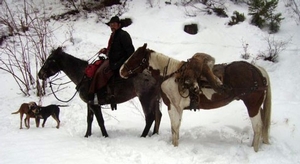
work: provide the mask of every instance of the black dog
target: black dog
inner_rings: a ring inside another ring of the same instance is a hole
[[[58,129],[60,125],[59,115],[60,111],[59,106],[57,105],[49,105],[44,107],[40,106],[35,106],[31,107],[32,112],[36,114],[35,115],[45,120],[43,121],[42,126],[43,128],[47,119],[50,115],[56,120],[57,124],[56,128]]]

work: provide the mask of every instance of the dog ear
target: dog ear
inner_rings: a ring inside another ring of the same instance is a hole
[[[29,102],[29,106],[28,104],[29,110],[32,110],[36,108],[37,106],[38,105],[34,102]]]

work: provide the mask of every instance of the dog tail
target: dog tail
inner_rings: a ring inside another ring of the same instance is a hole
[[[70,105],[58,105],[56,106],[63,107],[68,107]]]
[[[17,114],[21,112],[19,111],[15,111],[17,112],[13,112],[10,114]]]

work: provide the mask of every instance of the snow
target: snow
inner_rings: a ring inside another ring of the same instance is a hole
[[[221,63],[242,60],[243,44],[249,44],[248,52],[251,56],[249,62],[253,61],[259,52],[267,50],[266,38],[273,37],[277,40],[289,42],[285,50],[279,54],[279,62],[275,63],[259,60],[255,62],[267,70],[271,79],[272,97],[272,114],[270,136],[270,145],[262,144],[256,154],[251,146],[253,135],[251,123],[244,105],[241,101],[235,101],[224,107],[209,111],[184,111],[180,133],[179,147],[174,147],[171,142],[170,122],[166,107],[163,103],[161,110],[163,114],[159,135],[155,135],[144,138],[140,138],[145,123],[140,104],[136,98],[118,105],[118,110],[103,109],[105,124],[109,135],[108,139],[103,137],[96,121],[93,122],[92,136],[88,138],[83,137],[86,130],[86,106],[77,95],[70,103],[68,107],[61,107],[60,119],[61,123],[60,129],[55,129],[56,123],[51,117],[47,120],[45,128],[36,128],[33,118],[31,121],[31,129],[19,129],[19,115],[11,115],[11,112],[17,111],[22,102],[39,101],[34,92],[31,97],[24,97],[10,75],[2,71],[0,80],[2,92],[0,96],[0,163],[9,164],[28,163],[32,164],[49,163],[113,163],[135,164],[178,163],[212,163],[223,164],[258,163],[271,164],[279,163],[289,164],[300,163],[300,149],[299,145],[300,137],[300,111],[296,111],[300,104],[299,88],[300,78],[299,72],[300,39],[299,26],[281,0],[277,10],[282,12],[284,18],[279,32],[273,36],[249,24],[249,17],[245,13],[246,21],[235,26],[230,27],[226,25],[230,18],[219,18],[213,15],[199,14],[195,17],[186,17],[186,8],[174,5],[165,5],[164,1],[155,1],[152,8],[141,0],[127,1],[130,9],[120,17],[129,17],[133,19],[133,24],[123,29],[129,32],[132,37],[135,49],[147,42],[149,48],[180,60],[185,60],[191,57],[195,52],[204,52],[210,54],[216,59],[216,63]],[[55,46],[65,45],[67,53],[86,60],[90,59],[100,48],[105,47],[111,31],[105,24],[98,22],[94,14],[88,14],[86,18],[81,18],[77,21],[57,22],[51,21],[51,27],[55,29],[53,39]],[[194,35],[186,34],[183,30],[184,23],[197,23],[200,28],[198,34]],[[68,84],[67,88],[59,93],[60,99],[69,99],[75,92],[75,84]],[[238,5],[227,2],[228,15],[238,8],[246,13],[248,9],[242,5]],[[51,94],[42,99],[44,106],[51,104],[62,104]],[[71,33],[74,38],[75,44],[67,40]],[[68,81],[68,77],[64,77],[62,81]],[[51,93],[48,87],[46,92]],[[57,3],[51,3],[54,7]]]

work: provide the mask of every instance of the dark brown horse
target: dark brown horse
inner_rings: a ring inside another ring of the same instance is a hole
[[[198,81],[201,90],[199,106],[200,109],[212,109],[224,106],[235,100],[242,100],[247,108],[249,116],[251,120],[254,133],[252,145],[255,151],[258,151],[261,135],[263,139],[263,143],[269,144],[269,131],[271,115],[271,91],[269,78],[267,72],[262,68],[243,61],[237,61],[229,64],[219,65],[215,65],[213,69],[215,75],[222,80],[225,90],[221,93],[216,93],[205,79]],[[171,122],[172,138],[172,142],[174,146],[178,146],[179,132],[183,110],[188,108],[190,101],[189,97],[183,97],[181,93],[178,90],[179,87],[175,77],[182,71],[183,65],[188,64],[188,62],[179,61],[162,54],[146,48],[146,43],[144,46],[137,49],[133,54],[123,65],[120,70],[121,77],[126,78],[136,73],[142,72],[145,69],[149,69],[156,78],[157,80],[161,80],[161,88],[163,101],[168,106],[168,110]]]
[[[141,136],[146,137],[150,129],[153,122],[155,121],[155,124],[153,134],[158,133],[161,117],[161,113],[159,108],[159,102],[160,96],[158,88],[159,83],[149,74],[142,73],[127,80],[123,80],[119,81],[117,78],[113,81],[109,82],[108,86],[113,86],[112,93],[115,97],[114,101],[116,104],[125,102],[137,96],[141,103],[145,117],[146,124]],[[81,98],[84,102],[88,103],[88,97],[89,81],[85,81],[81,82],[84,75],[84,71],[88,64],[88,62],[74,57],[64,52],[61,47],[59,47],[51,53],[40,70],[38,74],[39,78],[45,80],[61,71],[63,71],[77,86],[80,82],[81,84],[78,90]],[[91,135],[93,116],[95,115],[97,119],[99,125],[103,136],[108,137],[106,129],[104,125],[104,121],[100,105],[107,104],[110,104],[109,100],[103,99],[98,99],[99,105],[87,105],[88,112],[87,113],[87,130],[85,136],[86,137]]]

